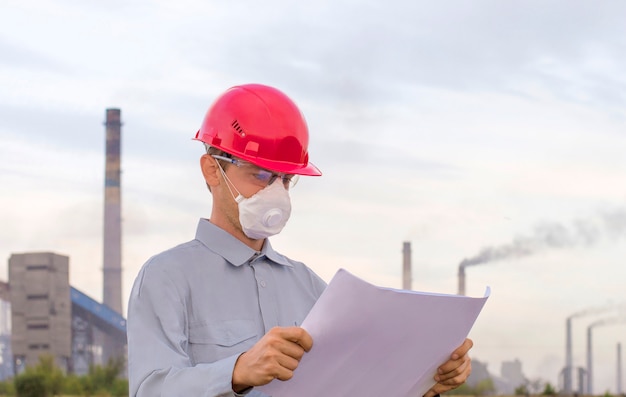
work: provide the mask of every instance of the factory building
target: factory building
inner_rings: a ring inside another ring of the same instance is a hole
[[[27,367],[38,363],[40,355],[45,354],[53,356],[57,365],[68,373],[85,374],[91,365],[105,363],[110,359],[126,356],[126,320],[122,317],[121,258],[121,109],[111,108],[105,112],[105,149],[103,257],[103,304],[69,285],[69,257],[49,252],[39,252],[12,254],[9,260],[9,283],[0,282],[0,381],[21,372]]]
[[[91,365],[104,364],[110,358],[126,357],[126,321],[118,312],[86,295],[69,284],[69,257],[49,252],[12,254],[9,260],[9,283],[0,283],[0,301],[4,303],[0,308],[7,307],[10,314],[3,317],[0,325],[4,324],[8,330],[0,329],[0,345],[2,362],[0,366],[0,380],[8,378],[25,370],[26,366],[32,366],[38,364],[40,355],[49,355],[54,357],[56,365],[65,372],[81,375],[87,373]],[[109,354],[105,355],[103,351],[106,347],[94,336],[98,334],[103,335],[108,344]],[[3,297],[3,284],[10,293]],[[11,319],[10,331],[7,325],[6,317]]]
[[[66,371],[71,369],[71,312],[68,257],[51,253],[43,252],[38,253],[12,254],[9,260],[9,276],[12,332],[11,347],[14,359],[14,369],[19,373],[26,366],[31,366],[37,363],[41,354],[48,354],[54,357],[57,365]]]

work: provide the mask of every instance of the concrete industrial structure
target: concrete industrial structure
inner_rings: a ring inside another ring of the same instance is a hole
[[[458,295],[462,295],[464,296],[466,292],[466,283],[465,264],[461,263],[458,268],[458,289],[457,293]]]
[[[122,283],[121,246],[122,235],[121,220],[121,110],[114,108],[106,109],[105,134],[106,145],[105,152],[104,214],[103,247],[103,303],[118,313],[122,313],[122,294],[121,287]],[[123,351],[117,342],[108,335],[102,333],[103,358],[105,362],[111,357],[123,355]]]
[[[12,254],[9,260],[9,277],[11,313],[10,351],[12,351],[11,366],[3,367],[2,379],[23,371],[26,367],[37,364],[40,355],[44,354],[53,356],[57,365],[67,373],[85,374],[91,365],[98,364],[97,359],[103,348],[99,346],[93,335],[97,332],[103,333],[112,342],[114,350],[124,352],[126,343],[126,320],[118,313],[69,285],[69,257],[49,252],[32,253]]]
[[[104,208],[103,253],[103,303],[119,313],[122,313],[122,294],[121,290],[122,280],[121,253],[121,126],[121,109],[106,109],[106,119],[105,124],[106,132]]]
[[[103,236],[103,305],[69,285],[69,257],[48,252],[13,254],[9,260],[9,282],[0,284],[0,378],[5,378],[38,362],[39,355],[43,353],[53,355],[58,366],[69,372],[85,373],[98,357],[101,364],[112,358],[126,356],[126,322],[122,315],[121,212],[121,110],[109,107],[106,111],[105,130],[104,225]],[[11,331],[7,324],[11,317]]]
[[[53,356],[57,365],[64,370],[71,370],[71,313],[69,275],[69,257],[47,253],[28,253],[26,254],[13,254],[9,260],[9,283],[10,287],[12,335],[11,344],[15,371],[19,373],[26,366],[31,366],[37,363],[41,354],[49,354]]]

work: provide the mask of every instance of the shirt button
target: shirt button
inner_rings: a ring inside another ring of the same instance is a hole
[[[267,284],[266,283],[263,279],[261,282],[260,280],[260,283],[261,287],[265,288]]]

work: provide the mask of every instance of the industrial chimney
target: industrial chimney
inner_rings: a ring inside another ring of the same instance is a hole
[[[572,320],[574,316],[573,315],[566,318],[566,362],[564,370],[564,395],[571,395],[573,388],[573,372],[572,374],[573,366],[572,343]]]
[[[616,387],[617,393],[618,395],[622,395],[622,363],[621,344],[617,342],[617,375],[616,379],[617,383],[617,389]]]
[[[104,192],[104,226],[103,257],[103,303],[121,315],[122,309],[121,275],[122,271],[121,262],[121,171],[121,109],[108,108],[106,112],[106,119],[105,123],[106,131],[105,187]],[[102,362],[106,363],[112,358],[124,357],[125,340],[119,340],[106,333],[102,333]]]
[[[464,264],[460,264],[458,270],[458,295],[465,295],[465,287],[466,279],[465,270],[465,266]]]
[[[593,361],[592,338],[592,334],[591,332],[595,326],[601,324],[601,321],[597,321],[590,324],[587,328],[587,394],[590,395],[593,393]]]
[[[402,289],[408,290],[412,289],[412,279],[411,248],[411,242],[403,242],[403,272],[402,285]]]
[[[121,153],[121,113],[120,109],[108,108],[106,112],[106,149],[105,172],[104,211],[103,273],[103,303],[122,315],[121,271],[121,187],[120,183],[121,169],[120,165]]]

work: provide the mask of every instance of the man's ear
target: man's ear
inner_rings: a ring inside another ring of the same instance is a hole
[[[220,180],[219,175],[220,171],[216,159],[205,153],[200,160],[201,169],[205,180],[208,186],[216,186],[220,184]]]

